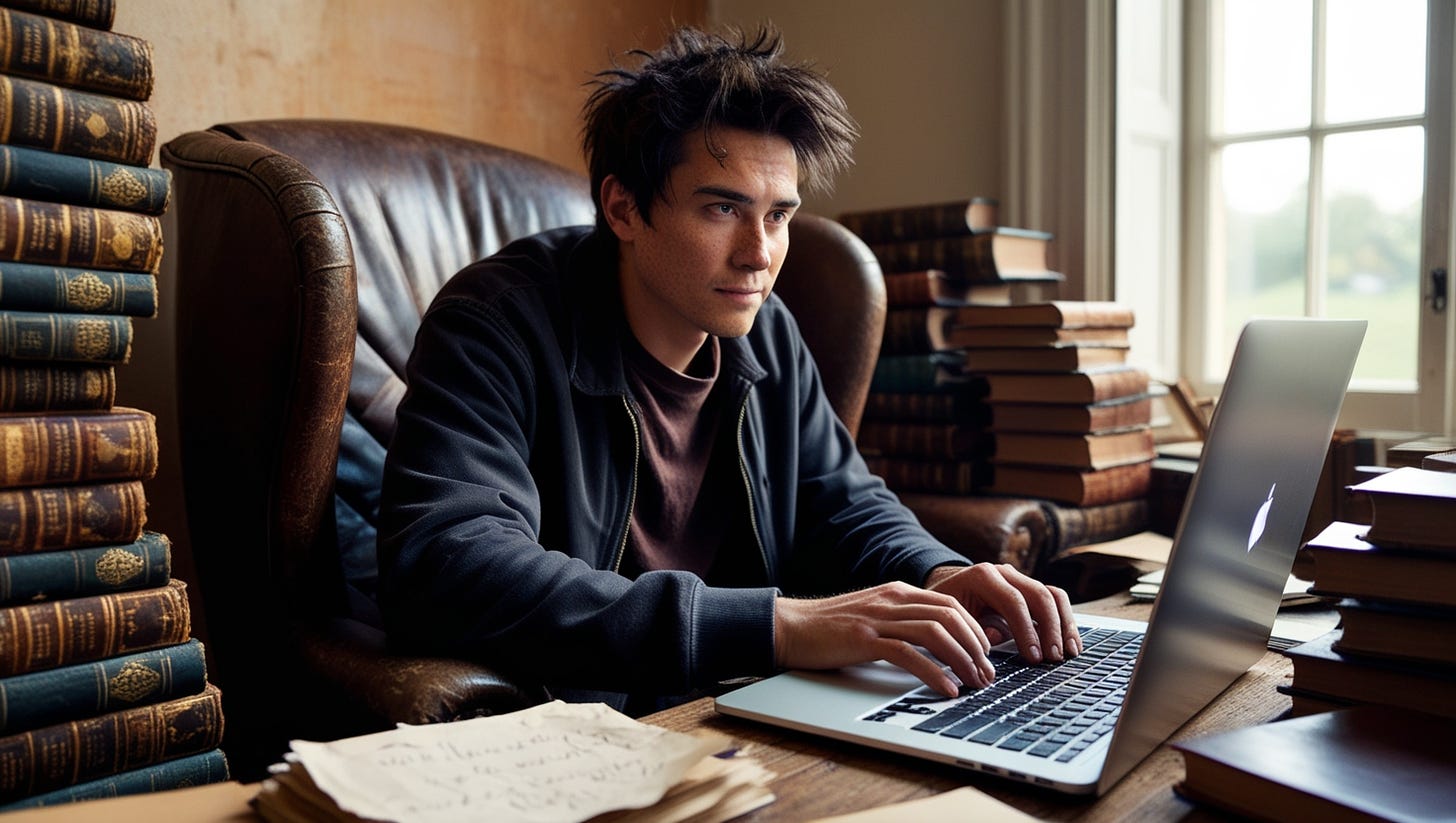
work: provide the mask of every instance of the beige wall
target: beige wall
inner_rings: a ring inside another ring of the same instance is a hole
[[[853,170],[841,178],[832,196],[806,199],[806,208],[833,216],[848,210],[956,199],[973,195],[1003,196],[1004,66],[1003,0],[776,0],[709,0],[710,20],[747,27],[769,19],[782,31],[789,55],[818,64],[844,97],[862,130]]]
[[[114,30],[143,38],[153,43],[156,81],[150,104],[158,122],[159,142],[221,122],[272,117],[324,117],[396,122],[473,137],[539,155],[575,169],[584,168],[577,147],[577,115],[588,76],[625,48],[658,45],[671,22],[702,22],[703,0],[358,0],[119,0]],[[159,278],[160,316],[137,324],[132,362],[119,372],[119,402],[153,411],[158,417],[162,459],[157,478],[148,484],[149,526],[173,537],[175,575],[196,582],[182,507],[172,376],[174,364],[171,303],[176,274],[165,256]],[[193,587],[196,633],[205,638],[205,614]],[[175,229],[164,217],[164,238]]]

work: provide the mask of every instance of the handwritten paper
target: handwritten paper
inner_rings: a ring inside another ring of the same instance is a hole
[[[660,800],[697,762],[728,745],[727,738],[686,735],[636,722],[602,704],[569,704],[558,701],[505,715],[424,726],[401,726],[392,731],[328,742],[292,741],[292,757],[341,810],[366,819],[432,822],[469,820],[518,821],[525,823],[572,823],[613,810],[643,808]]]

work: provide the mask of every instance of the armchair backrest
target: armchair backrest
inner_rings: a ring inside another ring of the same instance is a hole
[[[401,377],[421,315],[440,286],[459,269],[514,239],[553,227],[594,221],[586,177],[528,155],[462,138],[385,124],[298,119],[233,123],[179,136],[162,148],[162,163],[173,172],[176,236],[169,239],[177,270],[177,398],[188,524],[212,642],[228,656],[217,679],[226,686],[226,669],[266,660],[271,639],[300,608],[373,622],[374,525],[384,453],[404,386]],[[777,289],[795,312],[820,365],[831,401],[851,429],[856,428],[879,347],[885,309],[881,272],[863,243],[833,221],[803,214],[792,223],[791,250]]]

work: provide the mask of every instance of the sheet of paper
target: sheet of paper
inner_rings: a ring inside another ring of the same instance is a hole
[[[1111,541],[1078,546],[1066,550],[1065,555],[1093,553],[1125,558],[1166,564],[1173,542],[1171,538],[1157,533],[1148,531]]]
[[[970,821],[1037,821],[1036,817],[1027,814],[972,787],[963,787],[936,795],[872,809],[822,819],[816,823],[901,823],[908,821],[965,820]]]
[[[292,741],[293,753],[312,779],[341,809],[363,817],[387,820],[439,821],[469,819],[564,823],[580,821],[614,809],[640,808],[658,801],[697,761],[728,746],[727,738],[686,735],[639,723],[601,704],[569,704],[558,701],[505,715],[423,726],[403,726],[391,731],[326,743]]]

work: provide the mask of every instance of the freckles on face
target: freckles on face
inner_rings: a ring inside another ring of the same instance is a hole
[[[708,334],[726,337],[745,335],[772,288],[788,248],[788,223],[799,203],[796,160],[791,145],[783,138],[734,129],[714,131],[711,152],[700,133],[684,137],[684,160],[670,172],[667,193],[655,202],[649,224],[618,232],[624,304],[634,333],[649,351],[671,366],[653,347],[671,352],[673,361],[694,353]]]

